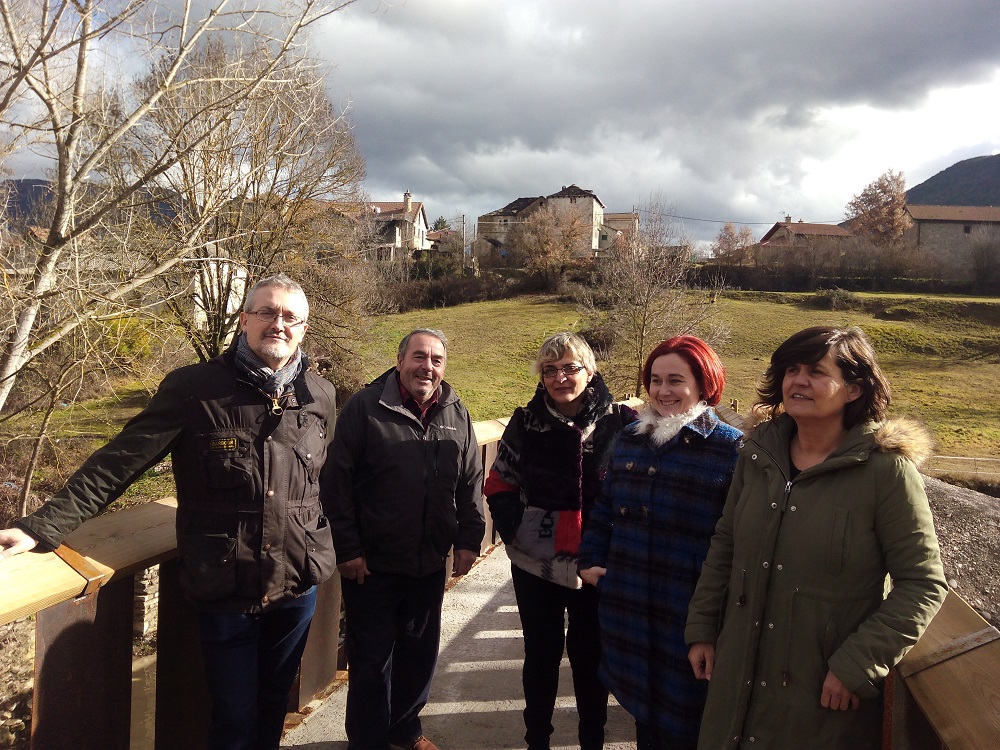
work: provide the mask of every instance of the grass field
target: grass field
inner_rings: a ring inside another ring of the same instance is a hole
[[[717,347],[727,367],[728,379],[724,399],[737,399],[742,411],[754,401],[754,385],[775,347],[792,333],[809,325],[860,325],[870,336],[893,387],[892,414],[918,417],[934,431],[942,454],[1000,458],[1000,300],[967,298],[933,298],[903,295],[858,295],[862,309],[831,311],[811,306],[812,294],[735,293],[720,297],[718,313],[730,328],[729,340]],[[457,388],[475,420],[506,416],[529,399],[536,382],[529,372],[536,348],[549,333],[580,328],[581,320],[577,307],[543,298],[524,298],[388,316],[379,322],[368,353],[372,378],[395,362],[395,347],[402,335],[416,326],[442,328],[451,340],[446,378]]]
[[[736,399],[744,412],[754,401],[754,385],[774,348],[791,333],[813,324],[860,325],[870,335],[893,387],[892,414],[919,417],[936,435],[939,454],[1000,459],[1000,300],[889,295],[857,295],[853,309],[834,311],[816,308],[811,294],[732,292],[719,299],[717,312],[730,329],[729,339],[717,346],[729,373],[724,400]],[[395,363],[395,349],[401,337],[414,327],[442,328],[451,340],[446,378],[456,387],[476,421],[509,416],[514,408],[527,402],[536,387],[530,368],[538,346],[547,335],[562,330],[579,330],[584,323],[576,306],[544,297],[530,297],[387,316],[378,321],[363,353],[366,378],[370,380]],[[138,386],[108,398],[72,404],[53,415],[51,449],[35,475],[38,492],[54,492],[93,449],[110,437],[148,400],[148,390]],[[9,451],[25,456],[39,415],[24,414],[4,424],[2,433],[9,466],[19,465]],[[171,477],[150,472],[127,492],[126,499],[172,493]],[[16,471],[2,477],[19,483]],[[0,507],[6,501],[0,484]]]

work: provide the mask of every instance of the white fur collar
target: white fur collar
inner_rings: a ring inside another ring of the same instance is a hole
[[[651,407],[647,404],[644,409],[640,412],[638,421],[634,428],[635,434],[649,433],[651,441],[657,446],[661,446],[676,436],[682,427],[696,419],[709,408],[705,401],[701,401],[685,413],[665,417],[661,416]]]

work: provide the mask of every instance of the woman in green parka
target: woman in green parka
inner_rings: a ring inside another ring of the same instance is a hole
[[[758,388],[761,408],[770,419],[757,427],[741,449],[732,485],[689,609],[685,635],[696,677],[711,680],[699,740],[699,750],[746,748],[757,750],[876,750],[881,747],[882,680],[920,636],[948,593],[931,515],[917,464],[929,453],[930,437],[916,422],[884,419],[891,395],[871,345],[859,328],[813,327],[795,334],[777,348]]]

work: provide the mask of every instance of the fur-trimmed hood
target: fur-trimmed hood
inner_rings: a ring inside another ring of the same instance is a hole
[[[893,417],[880,422],[873,422],[857,425],[848,432],[844,440],[831,456],[865,453],[873,449],[885,453],[896,453],[906,458],[919,468],[933,453],[935,442],[933,437],[923,424],[910,417]],[[791,417],[784,413],[776,417],[759,422],[748,432],[747,439],[774,449],[785,449],[795,430],[795,424]]]
[[[884,452],[896,452],[907,458],[919,468],[932,454],[935,446],[935,440],[929,431],[919,422],[913,419],[905,417],[898,417],[889,419],[872,425],[872,436],[878,449]]]

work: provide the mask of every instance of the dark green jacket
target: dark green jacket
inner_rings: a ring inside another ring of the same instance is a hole
[[[731,488],[690,606],[685,641],[716,643],[715,667],[701,729],[699,750],[731,748],[877,750],[881,745],[881,680],[917,640],[942,603],[947,590],[924,484],[914,463],[930,445],[925,432],[914,423],[901,420],[856,426],[828,459],[790,479],[789,447],[795,423],[785,414],[756,428],[741,449]],[[860,710],[836,711],[820,707],[823,681],[830,670],[862,700]],[[891,576],[892,588],[885,596],[886,575]]]
[[[271,414],[271,403],[260,391],[237,375],[232,350],[208,362],[184,367],[167,374],[148,406],[105,446],[93,454],[46,505],[17,524],[48,548],[55,548],[64,536],[112,502],[148,469],[171,454],[178,501],[176,524],[181,581],[186,593],[206,609],[222,611],[258,611],[304,592],[330,575],[336,567],[331,537],[319,500],[321,476],[336,417],[334,386],[312,373],[301,374],[294,383],[294,397],[285,398],[283,414]]]

